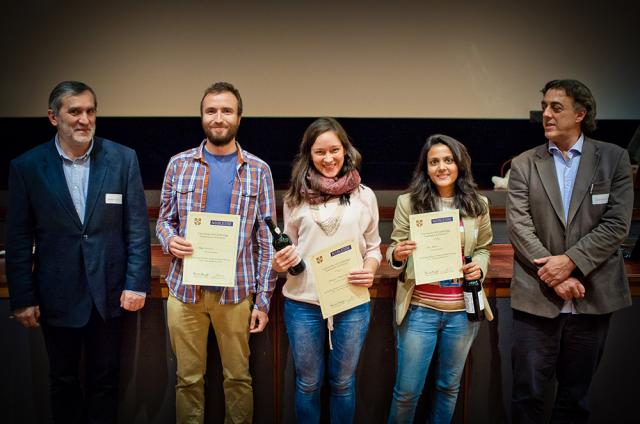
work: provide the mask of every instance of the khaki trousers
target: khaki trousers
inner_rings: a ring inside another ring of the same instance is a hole
[[[210,322],[213,326],[221,357],[223,372],[223,388],[225,396],[225,423],[251,423],[253,415],[253,404],[252,381],[249,369],[249,328],[251,313],[251,300],[247,298],[237,304],[219,305],[221,291],[201,290],[202,296],[200,302],[193,304],[184,303],[170,295],[167,304],[167,320],[172,347],[177,360],[176,407],[176,422],[180,424],[203,423],[205,399],[204,394],[204,376],[206,371],[207,343]]]

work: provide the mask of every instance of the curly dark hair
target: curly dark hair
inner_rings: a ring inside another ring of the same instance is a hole
[[[581,123],[581,128],[584,133],[589,134],[596,130],[596,101],[590,90],[586,85],[579,81],[570,79],[564,79],[549,81],[540,92],[544,95],[551,89],[556,89],[563,90],[568,97],[572,98],[575,110],[585,110],[586,114]]]

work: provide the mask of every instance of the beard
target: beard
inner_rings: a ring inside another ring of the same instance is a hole
[[[226,133],[222,135],[217,135],[211,128],[207,127],[203,128],[206,136],[209,141],[215,146],[224,146],[228,144],[233,140],[234,140],[237,133],[238,127],[237,125],[228,124]]]
[[[89,134],[80,138],[76,137],[75,140],[76,142],[81,143],[90,143],[93,139],[95,132],[95,127],[94,127],[89,130]]]
[[[67,142],[72,143],[78,144],[78,145],[91,143],[95,133],[95,125],[91,127],[87,128],[87,133],[85,134],[76,133],[76,131],[70,126],[66,124],[59,124],[58,127],[59,136]]]

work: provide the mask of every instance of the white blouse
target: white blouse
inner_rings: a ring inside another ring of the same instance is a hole
[[[380,263],[382,259],[380,248],[381,241],[378,229],[379,215],[376,196],[373,191],[364,185],[360,185],[359,189],[350,194],[350,203],[346,206],[338,227],[334,235],[328,236],[315,221],[309,203],[304,203],[292,209],[285,204],[283,210],[285,227],[284,231],[296,246],[297,251],[304,259],[307,266],[304,272],[295,276],[287,273],[287,280],[283,288],[283,296],[298,301],[315,304],[319,304],[315,281],[310,265],[311,256],[317,252],[340,242],[352,239],[358,244],[363,260],[373,258]],[[318,208],[317,213],[321,220],[328,218],[339,208],[339,198],[333,198],[325,204],[314,205]]]

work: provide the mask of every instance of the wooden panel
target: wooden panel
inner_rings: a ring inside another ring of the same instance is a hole
[[[491,259],[488,272],[484,284],[486,290],[489,297],[508,297],[513,263],[513,250],[511,244],[496,244],[491,247]],[[168,272],[172,256],[163,254],[161,245],[153,244],[152,249],[152,260],[151,275],[152,283],[149,295],[152,298],[166,298],[168,294],[168,288],[164,279]],[[395,293],[396,278],[400,272],[391,268],[384,260],[376,274],[374,285],[370,289],[371,298],[392,298]],[[640,260],[625,261],[626,269],[632,294],[636,296],[640,295]],[[5,265],[4,258],[0,258],[0,298],[8,298],[8,293],[5,272]],[[284,283],[286,276],[283,272],[278,278],[278,291]],[[384,257],[387,245],[382,245],[381,249]]]
[[[491,221],[504,221],[506,218],[506,210],[504,206],[491,206],[490,211]],[[379,206],[379,217],[380,221],[384,222],[393,220],[395,209],[395,207],[387,206]],[[154,220],[158,218],[159,214],[159,207],[148,207],[147,209],[148,219]],[[640,208],[633,208],[632,220],[640,220]],[[6,219],[6,208],[0,208],[0,221]],[[277,207],[277,216],[282,217],[282,207]]]

